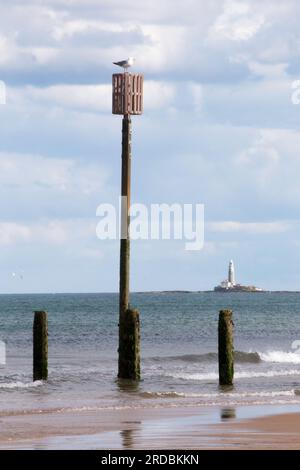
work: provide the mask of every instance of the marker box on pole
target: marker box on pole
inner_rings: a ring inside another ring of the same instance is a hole
[[[112,113],[120,115],[141,115],[143,112],[143,74],[133,74],[126,72],[122,73],[113,74],[112,79]]]

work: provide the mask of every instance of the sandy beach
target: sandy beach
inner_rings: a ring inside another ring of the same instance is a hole
[[[267,407],[249,406],[235,409],[171,408],[87,411],[75,412],[51,412],[9,416],[1,416],[0,449],[166,449],[300,449],[300,414],[292,407],[267,406]]]

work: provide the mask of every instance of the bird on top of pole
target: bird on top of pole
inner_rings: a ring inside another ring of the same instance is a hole
[[[113,62],[113,64],[123,68],[124,72],[125,73],[127,69],[133,65],[135,59],[133,57],[130,57],[126,60],[122,60],[117,62]]]

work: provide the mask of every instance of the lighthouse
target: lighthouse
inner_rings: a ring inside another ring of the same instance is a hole
[[[229,283],[231,287],[235,286],[235,277],[234,264],[232,259],[229,264],[228,275],[228,283]]]
[[[222,282],[217,286],[214,289],[215,292],[264,292],[263,289],[253,286],[254,285],[248,286],[242,285],[238,283],[237,285],[236,283],[235,276],[235,272],[233,260],[232,259],[229,263],[228,274],[228,278]]]

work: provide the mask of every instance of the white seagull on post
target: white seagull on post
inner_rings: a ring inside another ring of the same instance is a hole
[[[113,62],[113,64],[122,67],[124,70],[124,74],[126,70],[127,69],[132,66],[134,62],[134,58],[133,57],[129,57],[127,60],[123,60],[118,62]]]

